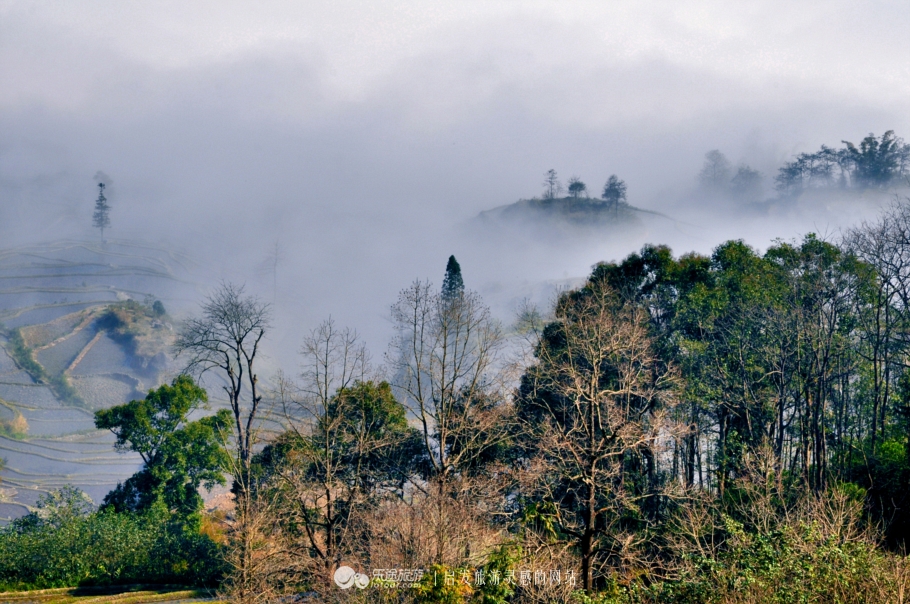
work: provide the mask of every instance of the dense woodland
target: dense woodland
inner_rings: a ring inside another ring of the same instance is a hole
[[[0,585],[42,587],[61,585],[149,581],[218,586],[227,598],[241,602],[273,601],[286,594],[305,594],[314,601],[425,602],[902,602],[910,591],[910,564],[905,555],[910,525],[910,199],[896,197],[877,219],[828,240],[812,235],[759,252],[742,241],[727,241],[706,257],[652,244],[618,262],[597,264],[580,288],[561,293],[548,308],[525,307],[512,325],[503,325],[465,284],[457,261],[450,257],[441,287],[419,280],[404,289],[389,311],[396,333],[383,359],[374,362],[355,332],[326,320],[302,342],[300,375],[258,376],[271,327],[268,305],[236,286],[225,283],[184,326],[174,347],[187,372],[136,401],[96,413],[96,426],[115,432],[118,448],[140,453],[144,468],[110,493],[97,511],[72,488],[54,493],[35,511],[0,531]],[[845,147],[853,167],[847,182],[879,186],[857,157],[902,148],[890,134]],[[206,512],[199,488],[230,485],[232,508]],[[220,412],[209,412],[202,380],[228,404]],[[335,574],[343,564],[370,579],[365,589],[350,582],[359,577]],[[889,172],[890,183],[907,171],[901,162]]]

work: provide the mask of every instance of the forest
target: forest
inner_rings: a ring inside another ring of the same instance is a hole
[[[112,490],[97,509],[77,488],[63,488],[41,499],[37,510],[0,529],[0,588],[9,589],[148,583],[212,587],[227,601],[482,603],[904,602],[910,590],[910,314],[910,198],[897,196],[876,218],[830,238],[812,234],[759,251],[741,240],[724,241],[708,256],[651,244],[617,262],[598,263],[579,287],[561,291],[545,309],[526,304],[509,324],[495,318],[452,255],[440,286],[420,279],[403,288],[388,312],[395,334],[383,358],[374,360],[355,330],[327,319],[301,345],[298,374],[259,375],[274,326],[270,306],[240,285],[224,282],[179,329],[173,350],[184,372],[139,400],[95,412],[95,426],[113,432],[118,450],[139,454],[143,468]],[[884,186],[905,173],[907,149],[889,133],[840,153],[847,170],[833,186]],[[229,487],[231,505],[207,509],[202,490]],[[862,162],[871,154],[888,160],[887,181]],[[612,176],[603,199],[625,200],[625,184]],[[793,184],[788,163],[777,178],[782,191]],[[547,193],[557,195],[554,170]]]

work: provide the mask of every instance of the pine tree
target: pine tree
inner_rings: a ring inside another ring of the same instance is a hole
[[[108,204],[103,192],[105,187],[105,183],[99,183],[99,196],[95,203],[95,209],[93,215],[93,226],[100,229],[102,242],[104,242],[104,229],[110,227],[109,211],[110,207]]]
[[[442,297],[447,300],[451,300],[461,297],[464,293],[464,285],[461,273],[461,269],[459,264],[452,254],[448,260],[445,275],[442,286]]]

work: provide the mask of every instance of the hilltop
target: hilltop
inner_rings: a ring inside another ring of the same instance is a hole
[[[562,198],[539,198],[523,199],[513,203],[482,212],[476,218],[482,221],[498,221],[515,223],[526,221],[557,223],[572,226],[580,226],[641,225],[640,215],[641,213],[656,214],[622,202],[618,203],[610,203],[603,200],[585,197],[564,197]]]

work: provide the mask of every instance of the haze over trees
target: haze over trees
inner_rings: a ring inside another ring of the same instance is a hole
[[[797,195],[807,189],[841,188],[847,189],[884,188],[910,175],[910,146],[889,130],[880,137],[870,134],[862,140],[858,146],[842,140],[843,148],[835,149],[824,145],[815,153],[802,153],[780,168],[775,179],[775,188],[782,195]]]
[[[371,589],[402,602],[623,602],[892,601],[907,588],[910,474],[910,377],[906,333],[910,326],[910,199],[833,241],[810,235],[759,251],[740,241],[725,241],[709,255],[675,255],[666,246],[648,245],[618,262],[598,263],[580,288],[562,292],[547,310],[527,309],[510,330],[499,324],[478,294],[468,288],[459,261],[450,256],[441,288],[419,279],[401,291],[390,310],[395,334],[380,370],[355,332],[327,319],[303,340],[301,376],[279,376],[267,391],[259,382],[256,365],[269,325],[268,306],[226,283],[184,324],[176,345],[189,368],[219,378],[228,408],[193,420],[208,396],[189,376],[181,376],[140,400],[96,413],[97,425],[114,431],[119,449],[140,452],[144,467],[110,493],[96,512],[78,491],[65,489],[42,501],[42,508],[0,530],[0,580],[9,585],[72,584],[81,575],[100,581],[134,580],[141,572],[168,581],[218,583],[227,597],[245,603],[309,590],[330,601],[339,595],[333,573],[342,564],[370,571]],[[233,479],[231,518],[203,512],[198,488]],[[52,568],[36,562],[35,547],[67,552],[72,564]],[[282,414],[265,418],[260,412],[265,399]],[[141,543],[141,555],[112,543]],[[90,565],[105,547],[105,567]],[[607,188],[622,191],[618,177]],[[262,430],[266,419],[279,429]]]
[[[910,349],[910,199],[898,198],[875,219],[829,239],[810,234],[759,250],[740,240],[724,241],[707,254],[676,254],[665,245],[650,244],[618,261],[597,263],[579,286],[559,292],[546,309],[526,307],[511,326],[494,316],[453,254],[446,263],[441,286],[418,278],[388,302],[393,336],[380,367],[355,331],[325,319],[302,340],[299,375],[260,376],[271,327],[269,306],[237,285],[223,283],[180,328],[175,346],[187,373],[129,403],[95,413],[96,425],[114,433],[118,450],[139,453],[143,467],[109,493],[99,510],[71,487],[42,498],[36,510],[0,530],[0,585],[37,587],[139,580],[217,585],[232,602],[255,602],[305,594],[328,602],[345,597],[333,580],[338,567],[350,566],[370,580],[364,599],[408,603],[647,603],[838,601],[847,603],[899,601],[910,586]],[[719,151],[706,157],[707,184],[746,195],[761,176],[743,164],[734,171]],[[627,207],[625,182],[611,174],[599,199],[572,197],[535,200],[549,206]],[[230,511],[204,511],[200,488],[232,481]],[[880,160],[900,147],[890,134],[854,150]],[[189,374],[222,389],[225,409],[207,413],[208,394]],[[545,194],[561,191],[555,171],[549,171]]]
[[[730,163],[724,155],[718,150],[711,150],[705,154],[705,159],[703,167],[699,174],[699,182],[702,187],[709,191],[721,191],[727,187],[731,177],[731,168]]]
[[[99,190],[99,195],[95,202],[95,206],[93,214],[93,227],[100,229],[102,242],[104,241],[104,229],[110,227],[110,207],[104,195],[105,183],[102,182],[98,184]]]

